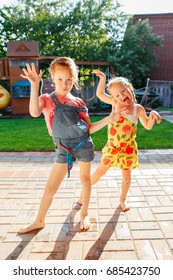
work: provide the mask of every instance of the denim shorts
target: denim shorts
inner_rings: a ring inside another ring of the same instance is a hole
[[[82,144],[82,146],[78,148],[71,152],[71,153],[73,156],[73,160],[78,159],[78,161],[87,162],[91,162],[94,158],[94,146],[92,140],[90,136],[89,140],[88,140]],[[67,163],[67,152],[58,144],[55,150],[56,152],[56,162],[61,163]],[[71,142],[63,141],[60,142],[67,148],[70,149],[74,148],[78,143],[79,145],[79,141],[77,142],[74,140],[69,141]]]

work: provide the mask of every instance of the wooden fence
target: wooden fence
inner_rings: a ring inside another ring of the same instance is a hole
[[[161,102],[161,106],[166,107],[173,107],[173,81],[157,81],[151,80],[149,84],[149,91],[151,92],[155,92],[155,93],[158,97],[159,101]]]

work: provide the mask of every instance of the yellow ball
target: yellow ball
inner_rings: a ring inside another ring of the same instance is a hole
[[[3,109],[8,106],[11,100],[11,96],[9,92],[3,87],[0,85],[0,109]]]

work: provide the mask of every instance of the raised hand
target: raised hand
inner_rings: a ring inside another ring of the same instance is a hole
[[[20,76],[25,79],[29,80],[31,84],[39,84],[40,81],[42,77],[42,70],[40,70],[39,74],[37,74],[36,69],[34,63],[31,64],[31,67],[27,62],[26,66],[26,70],[24,67],[22,70],[24,74],[21,74]]]
[[[153,120],[154,118],[156,122],[158,124],[160,124],[162,120],[162,119],[158,112],[154,110],[152,110],[150,114]]]
[[[95,69],[91,72],[93,73],[101,79],[104,79],[102,78],[106,79],[106,78],[105,74],[101,71],[97,69]]]
[[[111,119],[112,122],[116,122],[120,120],[121,118],[125,116],[125,113],[126,115],[129,111],[126,107],[120,108],[119,104],[114,102],[112,106],[112,110],[110,115]]]

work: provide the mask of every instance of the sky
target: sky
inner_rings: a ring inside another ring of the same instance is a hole
[[[120,0],[120,2],[124,5],[123,10],[124,11],[129,14],[149,14],[154,13],[152,14],[159,13],[173,13],[173,0],[162,0],[164,1],[158,0]]]
[[[122,7],[124,12],[128,13],[129,14],[138,14],[165,13],[173,13],[173,0],[162,0],[164,1],[158,0],[119,0],[124,6]],[[4,6],[3,5],[9,3],[7,4],[15,3],[15,0],[0,0],[0,7]]]

